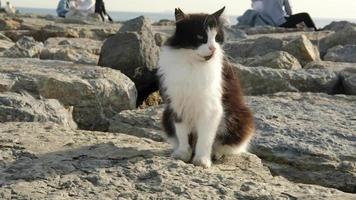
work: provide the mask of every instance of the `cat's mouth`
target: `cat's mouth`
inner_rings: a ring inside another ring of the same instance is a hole
[[[212,54],[208,56],[203,56],[203,57],[206,61],[210,60],[213,56],[215,54]]]

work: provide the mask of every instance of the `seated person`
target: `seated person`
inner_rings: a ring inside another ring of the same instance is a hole
[[[16,12],[16,8],[12,6],[12,5],[8,0],[6,1],[5,12],[8,14],[15,14]]]
[[[67,0],[60,0],[59,2],[56,10],[57,14],[59,17],[63,17],[64,18],[66,14],[69,10],[69,1]]]
[[[262,12],[263,6],[263,0],[252,0],[251,9],[249,9],[246,11],[245,11],[243,15],[237,18],[238,22],[237,26],[241,28],[249,27],[264,26],[276,26],[276,25],[269,15],[266,14]]]
[[[268,15],[273,21],[277,26],[287,28],[297,28],[297,24],[303,23],[309,28],[313,28],[314,30],[318,30],[315,25],[315,24],[308,13],[303,13],[293,14],[292,11],[289,1],[290,0],[260,0],[263,4],[263,5],[260,12],[261,12]]]
[[[95,3],[94,0],[69,0],[68,3],[69,10],[66,14],[65,17],[67,18],[80,19],[84,19],[88,18],[91,14],[94,14],[95,7]]]
[[[95,9],[95,1],[93,0],[70,0],[70,4],[69,5],[70,9],[74,9],[78,11],[89,12],[94,13]]]

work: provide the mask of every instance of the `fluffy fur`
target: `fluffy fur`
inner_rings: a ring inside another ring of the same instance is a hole
[[[174,146],[173,157],[187,162],[192,160],[195,165],[210,167],[212,156],[218,158],[224,155],[232,154],[245,151],[254,131],[252,114],[245,104],[239,82],[230,65],[224,58],[224,54],[220,45],[225,41],[220,17],[224,8],[211,15],[203,14],[196,14],[186,15],[180,9],[176,9],[176,33],[161,50],[158,74],[160,78],[161,90],[166,103],[166,108],[163,115],[163,126],[169,140]]]

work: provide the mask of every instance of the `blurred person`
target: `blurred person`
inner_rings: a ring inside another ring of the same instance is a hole
[[[16,12],[16,8],[13,6],[12,5],[9,1],[9,0],[6,1],[5,12],[8,14],[15,14]]]
[[[113,22],[112,18],[109,15],[106,11],[105,5],[103,0],[96,0],[95,5],[95,13],[99,14],[102,20],[102,21],[109,20],[111,22]]]
[[[60,0],[59,2],[56,10],[57,14],[59,17],[63,17],[64,18],[66,14],[69,10],[69,1],[67,0]]]
[[[93,17],[95,9],[95,1],[93,0],[69,0],[68,3],[69,11],[65,14],[65,18],[77,19],[84,20],[90,20],[94,19]]]
[[[260,12],[261,12],[268,15],[273,21],[277,26],[287,28],[297,28],[297,27],[300,23],[304,23],[308,28],[313,28],[314,30],[318,30],[315,25],[315,24],[312,19],[308,13],[301,13],[293,14],[291,6],[289,0],[261,0],[262,4],[263,2],[262,8]]]
[[[94,13],[95,9],[95,1],[93,0],[69,0],[69,9],[72,10],[82,11],[83,12]]]
[[[258,11],[262,11],[263,5],[263,4],[262,0],[252,0],[251,7],[252,9]]]

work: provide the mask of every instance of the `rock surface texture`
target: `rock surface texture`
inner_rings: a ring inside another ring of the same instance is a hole
[[[324,56],[324,60],[329,61],[339,62],[343,62],[356,63],[356,45],[348,45],[344,46],[337,46],[332,48],[328,50],[326,55]]]
[[[5,199],[19,198],[24,199],[140,199],[170,198],[199,199],[218,199],[222,198],[233,199],[335,199],[351,200],[355,198],[355,194],[347,194],[334,189],[311,185],[292,183],[281,177],[274,177],[257,156],[246,154],[229,158],[207,170],[170,158],[167,145],[159,142],[118,133],[105,133],[67,130],[52,124],[20,123],[6,123],[1,126],[0,145],[2,158],[0,162],[0,198]]]
[[[50,99],[57,99],[65,106],[74,106],[73,111],[74,119],[78,124],[80,128],[99,130],[106,130],[108,127],[108,120],[117,112],[127,109],[131,109],[135,107],[137,94],[135,86],[126,76],[119,72],[111,69],[92,66],[78,65],[69,62],[53,61],[44,61],[33,59],[18,59],[0,58],[0,77],[4,77],[2,85],[0,81],[0,90],[18,92],[25,91],[35,96],[39,96]]]
[[[4,54],[5,57],[18,58],[38,58],[43,48],[43,43],[39,42],[36,42],[32,37],[24,36],[18,41],[17,41],[15,45],[5,51]]]
[[[275,69],[259,67],[247,67],[240,65],[235,65],[234,71],[240,78],[240,80],[246,94],[251,95],[269,94],[279,92],[322,92],[332,94],[337,93],[340,86],[340,78],[338,73],[333,71],[316,69],[304,70],[295,70]]]
[[[300,93],[277,93],[279,94],[264,96],[254,96],[248,97],[248,103],[254,112],[256,127],[256,137],[251,141],[250,151],[263,159],[265,164],[271,169],[274,174],[281,175],[288,179],[299,182],[321,185],[339,189],[348,192],[355,193],[356,173],[356,117],[354,113],[356,112],[356,96],[332,96],[324,94]],[[111,131],[116,132],[120,132],[124,130],[130,130],[126,133],[141,137],[153,139],[160,142],[164,137],[160,137],[160,118],[162,114],[163,108],[157,107],[144,110],[128,111],[123,112],[116,116],[111,127]],[[122,129],[116,127],[117,124],[121,124]]]
[[[293,56],[286,52],[282,51],[275,51],[277,52],[272,52],[265,55],[261,57],[258,57],[249,61],[245,62],[244,64],[248,66],[252,66],[256,67],[261,66],[270,68],[281,69],[286,69],[297,70],[302,68],[298,60]]]
[[[78,128],[72,117],[72,108],[69,107],[68,109],[64,108],[57,100],[53,99],[36,99],[28,94],[22,94],[6,92],[4,93],[0,93],[0,123],[9,122],[53,122],[64,126],[73,129]]]

